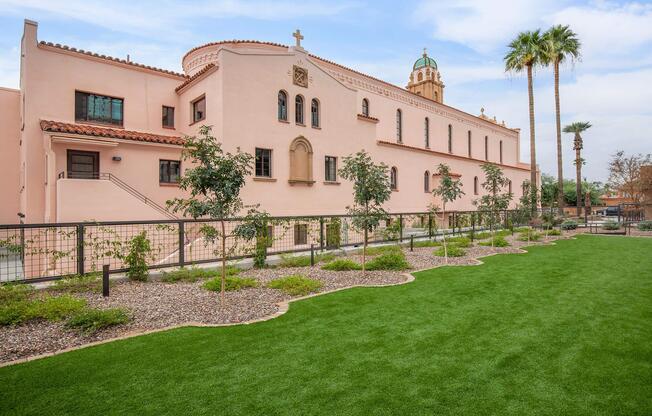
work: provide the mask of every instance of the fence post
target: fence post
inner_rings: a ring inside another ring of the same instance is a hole
[[[179,263],[180,267],[184,267],[185,263],[185,225],[184,221],[179,221],[178,226],[178,253]]]
[[[320,250],[323,251],[325,246],[324,235],[324,218],[322,217],[319,218],[320,224]]]
[[[310,263],[311,267],[315,265],[315,257],[314,248],[314,244],[311,244],[310,253]]]
[[[110,288],[109,279],[109,265],[104,263],[103,267],[102,288],[103,297],[109,297],[109,286]]]
[[[428,216],[428,233],[429,239],[431,239],[433,235],[432,232],[432,215],[429,211]]]
[[[472,243],[474,241],[475,233],[475,213],[471,213],[471,224],[472,230],[471,235],[471,239]]]
[[[78,224],[77,227],[77,274],[82,275],[84,274],[84,224]]]
[[[414,235],[411,235],[410,238],[410,251],[412,252],[414,248]]]
[[[402,214],[399,214],[399,241],[402,242],[403,240],[403,218]]]
[[[457,224],[457,211],[453,211],[453,227],[452,234],[454,237]]]

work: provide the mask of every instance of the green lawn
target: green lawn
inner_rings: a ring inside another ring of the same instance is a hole
[[[584,236],[577,240],[559,241],[556,246],[530,248],[530,254],[487,257],[483,266],[449,267],[418,273],[415,283],[389,288],[358,288],[294,303],[286,315],[265,323],[226,328],[188,328],[129,339],[0,370],[0,414],[116,414],[297,415],[435,415],[652,415],[652,239]]]

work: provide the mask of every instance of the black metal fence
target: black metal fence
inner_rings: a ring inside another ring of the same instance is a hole
[[[0,282],[15,281],[40,281],[57,279],[68,275],[83,274],[101,270],[103,265],[108,264],[112,273],[126,271],[124,257],[133,238],[143,233],[149,241],[151,251],[148,256],[148,266],[154,269],[216,262],[221,259],[221,243],[207,238],[204,230],[208,225],[220,231],[220,222],[213,220],[162,220],[158,221],[131,221],[0,225]],[[308,252],[313,249],[322,251],[363,244],[364,233],[353,225],[353,217],[347,215],[322,215],[314,216],[270,217],[258,238],[248,241],[240,241],[229,237],[226,251],[230,260],[253,257],[257,249],[267,255],[297,252]],[[496,227],[507,227],[530,224],[531,215],[522,211],[508,210],[495,213],[476,211],[456,211],[443,214],[427,212],[389,214],[368,236],[368,243],[403,241],[413,238],[432,238],[443,233],[451,233]],[[225,234],[232,234],[240,219],[225,220]],[[261,236],[266,238],[261,246]]]

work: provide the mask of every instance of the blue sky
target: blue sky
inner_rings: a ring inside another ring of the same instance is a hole
[[[180,58],[189,48],[211,41],[229,39],[255,39],[289,44],[294,41],[290,34],[298,27],[305,36],[303,46],[313,53],[401,86],[405,86],[413,62],[425,47],[437,61],[445,84],[445,103],[475,114],[484,106],[487,114],[522,130],[522,161],[529,161],[526,83],[523,76],[505,74],[502,61],[508,41],[519,31],[539,28],[546,29],[553,24],[569,24],[579,35],[583,43],[582,61],[564,67],[561,78],[562,122],[589,121],[594,125],[585,135],[586,176],[591,180],[606,180],[609,155],[621,149],[629,153],[652,152],[652,2],[539,0],[517,1],[494,0],[432,1],[341,1],[337,0],[215,1],[121,1],[72,0],[64,1],[30,0],[0,0],[0,86],[18,87],[19,44],[24,17],[39,21],[39,39],[119,57],[129,54],[133,61],[180,71]],[[535,81],[536,128],[538,160],[544,173],[556,173],[554,107],[551,70],[539,69]],[[564,135],[565,177],[573,177],[571,136]]]

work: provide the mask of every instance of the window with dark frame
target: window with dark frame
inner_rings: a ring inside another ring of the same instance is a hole
[[[429,171],[425,171],[424,174],[423,180],[424,190],[425,193],[430,193],[430,175]]]
[[[472,156],[472,134],[471,130],[468,130],[468,151],[468,157],[471,158]]]
[[[485,160],[489,161],[489,155],[488,140],[488,136],[485,136],[484,142]]]
[[[77,91],[75,91],[75,120],[83,122],[97,122],[120,126],[123,126],[123,99]]]
[[[337,182],[337,157],[329,156],[325,156],[325,181],[330,182]]]
[[[308,236],[308,229],[307,224],[295,224],[294,229],[294,245],[306,245],[308,240],[307,238]]]
[[[369,103],[368,99],[364,98],[362,101],[362,113],[364,116],[369,117]]]
[[[281,90],[278,93],[278,108],[277,113],[278,119],[283,121],[287,121],[287,95],[285,91]]]
[[[193,123],[206,119],[206,100],[204,96],[192,102],[193,119]]]
[[[397,169],[396,167],[392,167],[390,171],[390,189],[393,190],[397,190],[397,179],[398,174]]]
[[[312,99],[311,102],[311,126],[314,127],[319,127],[320,125],[319,103],[320,102],[316,99]]]
[[[396,138],[398,143],[402,143],[402,111],[399,109],[397,109],[396,114]]]
[[[503,162],[503,143],[502,139],[499,143],[499,158],[501,165]]]
[[[452,137],[453,133],[453,128],[451,124],[449,124],[448,127],[448,153],[452,153],[453,151],[453,141]]]
[[[271,163],[272,149],[255,148],[255,176],[260,177],[264,177],[271,178]]]
[[[429,145],[429,119],[427,116],[424,121],[424,133],[425,147],[427,148],[431,147]]]
[[[168,128],[174,128],[174,107],[167,106],[163,106],[162,109],[162,126]]]
[[[303,125],[304,123],[304,101],[303,96],[299,95],[298,94],[295,98],[295,123]]]
[[[161,159],[159,162],[159,183],[170,184],[178,184],[180,177],[180,168],[181,162],[178,160],[165,160]]]

